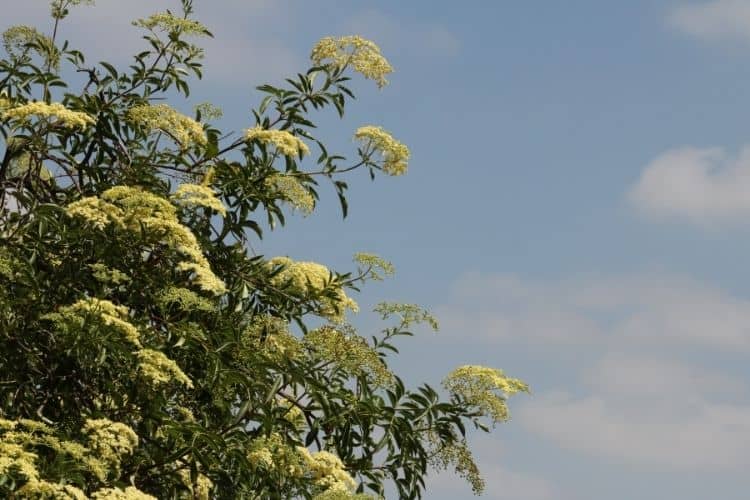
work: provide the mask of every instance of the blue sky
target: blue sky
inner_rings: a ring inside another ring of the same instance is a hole
[[[398,365],[410,381],[438,382],[453,365],[478,363],[500,367],[530,383],[534,394],[511,399],[512,421],[473,441],[488,484],[486,498],[509,500],[747,499],[750,438],[750,368],[750,270],[747,266],[750,191],[750,0],[596,0],[509,2],[386,1],[196,0],[199,16],[217,35],[208,45],[207,74],[185,107],[208,99],[226,110],[222,127],[239,131],[250,124],[249,108],[257,103],[256,85],[304,70],[310,47],[322,36],[358,33],[377,42],[397,70],[382,91],[362,79],[355,86],[360,97],[341,122],[329,113],[318,117],[325,137],[343,152],[352,151],[351,132],[361,124],[381,124],[413,150],[408,175],[371,181],[364,173],[351,175],[351,215],[342,222],[333,192],[325,189],[315,215],[296,219],[255,246],[259,253],[319,261],[342,271],[351,268],[351,254],[370,250],[394,261],[397,277],[368,287],[358,299],[364,309],[383,299],[416,302],[431,308],[442,322],[442,331],[407,340]],[[96,7],[76,10],[61,34],[81,44],[96,42],[90,58],[123,61],[140,46],[129,21],[178,2],[98,0]],[[471,498],[470,488],[450,475],[432,478],[428,499]],[[0,23],[38,23],[44,17],[47,1],[16,7]],[[364,313],[353,320],[365,334],[379,327],[374,316]]]

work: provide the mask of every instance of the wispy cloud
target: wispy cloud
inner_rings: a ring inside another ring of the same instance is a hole
[[[750,465],[746,451],[750,443],[750,405],[743,396],[744,381],[672,360],[645,356],[617,357],[604,358],[594,365],[583,370],[580,381],[590,388],[586,395],[575,397],[563,390],[542,394],[519,403],[515,413],[517,422],[528,430],[551,440],[564,448],[620,461],[682,469],[719,469],[738,470]],[[737,397],[740,401],[726,402]]]
[[[746,381],[736,375],[712,367],[740,352],[750,351],[750,301],[689,278],[664,275],[610,276],[536,282],[509,275],[490,276],[468,275],[458,283],[452,300],[439,311],[445,330],[461,332],[461,342],[473,341],[488,350],[499,345],[506,354],[520,347],[536,356],[564,351],[575,355],[555,356],[556,372],[562,376],[543,390],[512,402],[513,423],[561,447],[596,457],[606,457],[621,463],[691,470],[710,468],[735,471],[750,464],[746,451],[750,443],[750,400]]]
[[[750,146],[745,146],[736,157],[719,148],[703,148],[685,147],[667,151],[649,162],[644,168],[638,181],[628,194],[629,201],[642,214],[655,218],[675,218],[701,224],[719,221],[734,222],[745,220],[750,213],[750,199],[747,195],[750,190]]]
[[[750,42],[750,2],[746,0],[712,0],[675,6],[668,16],[668,21],[676,28],[690,35],[707,40],[740,39]]]
[[[722,290],[688,278],[670,275],[594,276],[554,282],[536,282],[509,275],[489,275],[467,274],[456,285],[450,301],[436,309],[445,332],[461,332],[460,340],[491,344],[528,345],[556,349],[566,346],[574,347],[607,348],[615,344],[619,346],[638,345],[712,348],[718,352],[750,350],[750,300],[732,295]]]

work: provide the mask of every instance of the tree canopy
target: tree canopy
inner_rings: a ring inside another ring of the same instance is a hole
[[[353,295],[363,283],[393,274],[393,265],[372,254],[356,253],[351,271],[337,272],[321,264],[255,254],[265,229],[281,230],[289,212],[312,213],[323,184],[331,184],[347,216],[346,173],[365,169],[371,177],[406,173],[410,150],[380,126],[365,125],[352,132],[358,146],[352,160],[331,151],[317,137],[311,111],[330,108],[343,117],[355,73],[383,87],[392,68],[376,44],[356,36],[322,38],[311,51],[310,67],[278,86],[257,87],[264,95],[241,134],[225,134],[213,125],[221,112],[210,104],[197,105],[190,116],[167,104],[190,96],[190,79],[202,77],[200,39],[213,34],[193,16],[192,0],[182,0],[180,12],[164,11],[132,23],[143,32],[144,47],[126,68],[86,60],[84,53],[57,39],[58,27],[85,0],[53,0],[50,35],[30,26],[16,26],[3,33],[5,55],[0,61],[0,371],[0,495],[5,498],[142,499],[378,498],[390,483],[401,498],[421,497],[428,471],[452,468],[479,493],[484,485],[466,442],[467,426],[485,431],[508,419],[506,397],[529,388],[495,368],[462,365],[447,375],[440,390],[425,384],[410,389],[390,367],[398,337],[409,336],[417,322],[438,329],[430,313],[412,304],[382,303],[375,308],[385,322],[381,333],[366,339],[349,322],[358,307]]]

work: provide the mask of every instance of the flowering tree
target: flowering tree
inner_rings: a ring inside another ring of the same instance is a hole
[[[125,71],[105,62],[89,65],[81,52],[56,40],[57,26],[81,0],[53,0],[51,37],[27,25],[10,28],[2,37],[7,55],[0,62],[0,201],[0,495],[4,498],[142,499],[193,498],[368,498],[381,496],[390,481],[403,499],[421,496],[429,469],[454,468],[480,493],[483,484],[465,441],[466,424],[485,430],[508,418],[505,398],[528,387],[493,368],[462,366],[446,376],[443,397],[426,384],[410,391],[388,365],[396,337],[408,335],[415,322],[438,328],[431,315],[414,305],[384,303],[375,308],[389,324],[380,335],[366,340],[346,321],[358,305],[348,294],[363,282],[392,274],[392,265],[374,255],[357,254],[353,272],[339,273],[315,263],[252,255],[245,243],[262,235],[262,226],[283,226],[285,210],[313,211],[320,181],[332,182],[346,216],[344,173],[357,169],[397,176],[406,172],[410,151],[379,126],[363,126],[354,133],[359,145],[354,163],[330,152],[316,137],[307,111],[333,106],[340,116],[353,93],[348,87],[351,69],[382,87],[391,67],[374,43],[355,36],[322,39],[311,52],[312,67],[282,87],[260,86],[265,96],[241,137],[225,136],[211,124],[219,110],[200,104],[191,119],[163,102],[165,95],[189,95],[188,75],[201,76],[201,50],[191,40],[212,34],[192,16],[191,0],[182,0],[182,14],[163,12],[134,22],[149,43]],[[72,69],[86,77],[81,89],[74,90],[62,77]]]

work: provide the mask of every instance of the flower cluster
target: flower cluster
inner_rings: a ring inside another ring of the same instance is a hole
[[[217,198],[215,193],[207,186],[186,183],[180,185],[171,196],[173,203],[180,206],[201,206],[213,210],[222,215],[226,215],[226,209],[221,201]]]
[[[341,327],[325,326],[309,332],[304,339],[305,345],[320,359],[332,363],[347,373],[358,376],[369,376],[375,385],[382,386],[390,384],[393,379],[393,375],[380,358],[375,350],[369,345],[365,339],[357,335],[351,327]]]
[[[156,387],[167,384],[173,381],[192,388],[193,384],[189,377],[182,371],[175,361],[169,358],[160,351],[149,349],[142,349],[136,353],[139,360],[139,368],[143,376]]]
[[[129,317],[128,307],[115,305],[111,301],[94,298],[86,298],[78,301],[72,305],[60,307],[58,312],[48,314],[42,317],[52,321],[65,330],[80,328],[84,324],[86,319],[96,318],[104,325],[119,333],[125,341],[137,347],[141,346],[139,329],[128,321]]]
[[[105,418],[100,419],[87,419],[82,431],[88,436],[89,448],[97,452],[99,457],[117,468],[123,457],[132,454],[138,443],[138,437],[134,431],[128,426],[122,423],[111,421]]]
[[[86,197],[70,204],[65,210],[69,216],[82,218],[95,227],[101,229],[112,224],[121,230],[140,235],[143,227],[151,237],[157,237],[168,246],[184,256],[188,259],[177,264],[178,269],[194,273],[196,282],[203,290],[219,295],[223,294],[226,290],[225,284],[211,271],[209,263],[204,255],[194,234],[178,220],[175,206],[163,198],[138,188],[125,186],[117,186],[107,190],[99,197]]]
[[[400,318],[400,328],[408,328],[414,324],[426,323],[435,331],[439,331],[439,325],[437,320],[433,315],[423,308],[415,304],[398,303],[388,302],[381,302],[375,306],[374,311],[380,314],[382,319],[386,319],[394,315]]]
[[[128,111],[127,115],[130,121],[149,131],[159,130],[164,132],[174,139],[182,149],[192,144],[203,145],[207,144],[207,137],[200,123],[185,115],[180,113],[166,104],[146,105],[135,106]]]
[[[376,80],[377,85],[381,88],[388,83],[385,76],[393,71],[392,66],[382,55],[378,46],[373,42],[357,36],[344,36],[339,38],[327,37],[320,40],[314,47],[311,54],[311,59],[315,65],[329,65],[342,69],[348,65],[368,79]]]
[[[279,197],[286,201],[295,208],[306,214],[310,214],[313,210],[315,206],[315,199],[299,180],[294,176],[282,174],[273,174],[265,179],[264,186]]]
[[[371,279],[379,281],[383,281],[383,275],[388,276],[394,275],[395,269],[392,263],[383,259],[375,254],[359,252],[355,254],[353,260],[361,266],[366,268],[366,270],[360,269],[360,272],[366,272],[366,275]]]
[[[367,154],[377,152],[381,155],[381,168],[387,174],[393,176],[403,175],[407,171],[410,152],[407,146],[393,138],[391,134],[386,131],[382,128],[377,126],[364,126],[357,129],[355,133],[355,139],[362,141],[367,151]]]
[[[304,447],[298,447],[297,449],[304,459],[314,481],[314,484],[324,491],[329,491],[346,493],[351,492],[356,488],[356,483],[345,469],[343,464],[339,457],[327,451],[319,451],[315,453],[310,453],[308,449]]]
[[[182,468],[179,472],[180,477],[184,485],[188,487],[192,496],[193,500],[209,500],[211,492],[213,488],[213,482],[203,474],[199,473],[198,474],[194,481],[191,480],[190,471]]]
[[[107,266],[101,263],[88,265],[92,269],[94,278],[101,283],[118,285],[126,283],[130,281],[130,277],[121,271]]]
[[[157,500],[156,497],[146,494],[134,487],[128,485],[124,490],[118,487],[112,488],[105,488],[93,493],[91,497],[92,500]]]
[[[263,314],[255,315],[250,324],[243,330],[240,343],[238,347],[238,357],[244,357],[243,352],[250,349],[254,352],[260,350],[272,359],[295,359],[300,355],[302,346],[298,339],[289,332],[287,320]]]
[[[273,433],[268,436],[264,436],[254,439],[250,444],[247,454],[248,460],[253,467],[257,469],[261,469],[270,472],[279,472],[287,476],[294,478],[299,478],[303,476],[307,470],[305,461],[303,456],[301,456],[297,449],[287,444],[282,436],[277,433]]]
[[[14,491],[18,498],[53,498],[83,500],[88,498],[81,489],[70,484],[57,483],[42,478],[40,470],[37,466],[38,454],[31,450],[38,448],[46,455],[53,451],[60,459],[80,465],[80,471],[86,471],[94,475],[99,482],[105,482],[110,472],[118,470],[123,456],[132,454],[138,443],[138,438],[131,428],[123,424],[104,419],[87,419],[82,429],[89,442],[89,448],[75,441],[64,440],[55,435],[55,430],[50,426],[41,422],[25,419],[13,421],[0,418],[0,476],[13,477],[21,487]],[[105,499],[120,498],[130,500],[155,500],[153,497],[146,495],[135,488],[130,488],[126,496],[115,496],[108,494],[113,490],[107,488],[92,492],[92,499]]]
[[[158,30],[170,33],[177,33],[190,36],[210,36],[208,29],[201,23],[195,20],[177,17],[168,12],[154,14],[146,18],[139,19],[132,22],[133,25],[153,31]]]
[[[269,144],[274,146],[278,152],[286,156],[299,156],[301,157],[310,153],[308,146],[296,136],[285,130],[265,129],[260,126],[256,126],[245,131],[245,139],[248,141],[257,141],[263,144]]]
[[[17,119],[24,122],[28,122],[32,116],[48,118],[55,118],[54,124],[69,128],[74,128],[83,129],[95,123],[95,119],[87,113],[70,110],[60,103],[53,103],[49,104],[41,101],[35,101],[12,107],[0,112],[0,120]]]
[[[345,319],[346,310],[358,311],[358,306],[354,300],[348,297],[341,286],[333,282],[331,273],[327,267],[313,262],[296,262],[286,257],[276,257],[268,260],[268,265],[272,268],[283,266],[280,272],[272,277],[270,281],[273,286],[281,288],[301,298],[305,298],[312,294],[324,294],[316,298],[321,304],[320,315],[336,323],[342,323]],[[322,293],[327,290],[332,290],[332,297]]]
[[[477,408],[482,414],[491,418],[494,423],[508,420],[509,415],[506,403],[506,397],[519,392],[529,392],[528,385],[517,379],[507,377],[502,370],[476,365],[466,365],[453,370],[443,381],[444,388],[454,395],[458,396],[468,404]]]
[[[33,47],[34,52],[38,53],[51,68],[59,69],[60,51],[55,45],[51,38],[41,33],[34,27],[23,25],[17,25],[9,28],[2,34],[3,44],[6,52],[10,55],[15,58],[20,56],[28,51],[30,47]]]
[[[427,435],[427,443],[430,450],[430,465],[440,470],[446,470],[452,467],[457,474],[467,480],[470,484],[474,493],[479,496],[484,490],[485,486],[485,482],[474,459],[472,452],[469,448],[465,438],[457,439],[452,442],[446,443],[441,440],[437,434],[431,431]]]

